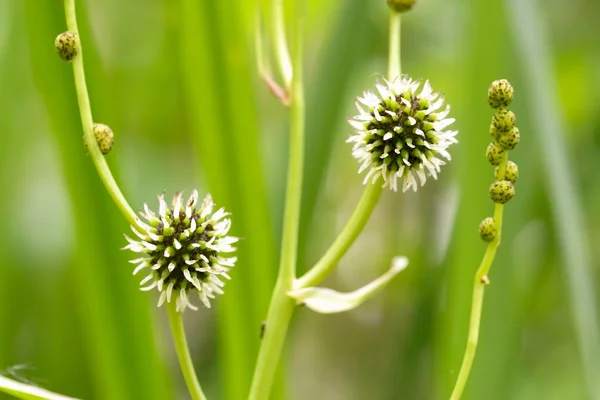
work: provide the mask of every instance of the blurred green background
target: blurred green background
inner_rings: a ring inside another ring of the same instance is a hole
[[[354,289],[386,270],[393,255],[408,255],[412,264],[385,291],[353,312],[328,317],[299,309],[288,338],[285,365],[272,399],[447,399],[459,369],[466,338],[472,278],[485,247],[477,235],[477,224],[494,210],[486,191],[494,175],[484,156],[492,112],[484,100],[491,80],[508,77],[517,90],[513,107],[521,132],[521,144],[510,156],[521,168],[516,197],[507,205],[503,241],[492,270],[484,308],[480,344],[465,399],[583,399],[600,397],[597,316],[597,286],[600,250],[600,180],[594,175],[600,155],[600,3],[595,0],[564,1],[554,0],[422,0],[403,20],[403,73],[430,80],[435,89],[445,93],[460,133],[450,166],[416,194],[385,193],[368,226],[327,284],[342,290]],[[197,370],[206,392],[214,399],[245,399],[277,264],[287,155],[287,112],[257,79],[252,38],[255,2],[193,0],[99,1],[76,1],[94,120],[112,126],[117,144],[107,159],[123,192],[136,210],[145,202],[156,208],[156,194],[199,188],[234,213],[234,233],[243,238],[232,280],[214,309],[186,313],[186,325]],[[141,293],[122,245],[128,227],[103,188],[84,149],[71,68],[56,56],[52,42],[66,28],[61,0],[0,0],[0,179],[3,234],[0,243],[0,374],[86,399],[188,399],[172,347],[163,310],[155,309],[156,294]],[[305,40],[306,51],[307,143],[302,223],[301,270],[315,262],[339,232],[358,201],[363,186],[346,140],[351,131],[345,118],[354,114],[353,99],[387,72],[387,12],[384,0],[309,0]]]

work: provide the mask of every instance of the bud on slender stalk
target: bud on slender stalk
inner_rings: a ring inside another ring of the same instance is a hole
[[[65,61],[72,61],[79,53],[79,41],[76,33],[68,31],[66,31],[57,36],[55,40],[55,47],[59,57]]]
[[[405,12],[409,11],[414,5],[416,1],[417,0],[387,0],[387,3],[390,9],[396,12],[402,13]]]
[[[494,142],[493,142],[488,145],[486,152],[486,156],[491,165],[496,166],[500,164],[505,153],[504,149],[498,144]]]
[[[507,107],[512,101],[514,97],[514,90],[512,86],[508,80],[504,79],[500,79],[493,82],[490,87],[488,91],[488,103],[492,108]]]
[[[511,200],[515,193],[514,185],[509,181],[505,180],[494,182],[490,187],[489,191],[490,197],[495,203],[500,204],[504,204]]]
[[[479,226],[479,232],[480,236],[484,241],[489,242],[493,241],[497,235],[497,227],[493,218],[490,217],[483,219]]]

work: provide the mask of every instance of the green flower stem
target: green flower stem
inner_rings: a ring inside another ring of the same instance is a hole
[[[470,322],[467,343],[460,371],[454,388],[450,398],[452,400],[459,400],[461,397],[467,382],[473,362],[478,342],[479,332],[485,287],[489,284],[489,280],[487,276],[492,265],[497,249],[501,242],[501,236],[503,213],[503,204],[495,204],[494,219],[497,229],[497,235],[495,239],[488,244],[486,251],[479,267],[475,275],[472,299]],[[498,180],[503,180],[505,175],[506,167],[508,160],[508,155],[506,151],[499,166]]]
[[[305,274],[297,280],[294,286],[296,288],[304,288],[316,285],[332,272],[339,261],[356,239],[365,226],[379,200],[383,190],[380,180],[373,184],[369,183],[366,187],[360,200],[350,219],[342,231],[333,244],[316,264]]]
[[[64,2],[67,25],[68,30],[77,34],[79,43],[79,53],[72,62],[79,109],[84,132],[84,140],[87,146],[87,149],[101,179],[112,198],[122,213],[131,225],[136,225],[136,217],[135,213],[124,197],[114,179],[104,157],[99,148],[94,135],[93,128],[93,120],[84,71],[82,48],[78,30],[75,8],[75,0],[65,0]]]
[[[275,51],[278,64],[284,83],[286,89],[290,88],[292,84],[293,74],[293,70],[292,63],[288,49],[285,30],[285,24],[283,6],[283,0],[272,0],[271,21],[271,38],[275,46]]]
[[[293,56],[293,75],[291,91],[289,160],[280,265],[277,280],[270,304],[266,322],[264,335],[260,349],[249,396],[249,400],[261,400],[268,399],[287,331],[294,309],[295,303],[287,294],[292,288],[295,277],[297,258],[303,170],[305,115],[305,106],[302,69],[302,45],[300,27],[301,23],[297,21],[298,25],[295,30],[295,40]]]
[[[400,56],[401,48],[401,13],[390,10],[390,18],[389,41],[388,77],[389,80],[391,81],[399,77],[401,72],[401,54]]]
[[[36,386],[28,385],[24,383],[12,380],[0,375],[0,390],[13,396],[20,399],[31,400],[75,400],[77,399],[51,392]]]
[[[206,399],[196,375],[186,339],[182,316],[182,313],[176,311],[175,301],[171,303],[167,303],[167,309],[171,332],[176,351],[182,372],[189,392],[193,400],[206,400]]]

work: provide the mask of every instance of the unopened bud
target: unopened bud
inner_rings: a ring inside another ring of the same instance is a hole
[[[514,97],[514,90],[512,86],[508,80],[504,79],[493,81],[488,91],[488,104],[493,108],[505,107],[510,104]]]
[[[509,181],[505,180],[494,182],[490,187],[489,191],[490,197],[494,202],[500,204],[504,204],[511,200],[515,193],[514,185]]]
[[[76,33],[68,31],[66,31],[57,36],[55,40],[55,47],[59,57],[65,61],[71,61],[78,55],[79,51],[79,43],[78,38]]]
[[[511,130],[515,126],[516,122],[516,116],[512,111],[504,109],[498,109],[492,118],[492,124],[495,129],[499,132],[507,132]]]
[[[111,150],[114,143],[114,134],[110,127],[106,125],[99,123],[94,123],[93,128],[94,135],[97,142],[99,148],[102,154],[106,155]],[[84,139],[84,144],[88,147]]]
[[[502,160],[505,153],[504,149],[498,143],[492,142],[488,145],[486,152],[486,156],[491,165],[492,165],[496,166],[500,164]]]
[[[513,161],[508,161],[506,167],[505,171],[504,180],[510,181],[513,185],[515,184],[517,180],[519,175],[517,163],[516,165]],[[496,180],[500,180],[499,173],[499,169],[500,168],[496,167],[495,172],[495,176]]]
[[[511,130],[507,132],[501,133],[498,139],[499,145],[506,150],[513,150],[520,141],[520,134],[519,130],[515,125]]]
[[[401,13],[404,12],[409,11],[413,6],[416,1],[417,0],[387,0],[388,5],[393,11]]]
[[[481,221],[479,228],[479,232],[480,236],[484,241],[489,242],[493,241],[497,235],[497,227],[493,218],[489,217]]]

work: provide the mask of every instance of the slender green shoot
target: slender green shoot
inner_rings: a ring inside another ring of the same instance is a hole
[[[283,79],[285,88],[288,89],[293,85],[292,78],[293,73],[296,72],[292,65],[288,48],[285,29],[285,20],[282,0],[272,0],[271,21],[271,39],[275,46],[275,52],[278,65],[281,75]]]
[[[390,10],[389,48],[388,69],[388,80],[392,81],[400,76],[401,72],[401,13]]]
[[[75,7],[75,0],[65,0],[64,3],[68,30],[76,34],[79,42],[79,54],[73,59],[72,63],[78,102],[84,134],[84,139],[90,156],[104,185],[115,203],[127,220],[132,225],[136,225],[136,217],[135,213],[126,200],[114,179],[106,161],[98,146],[93,130],[93,121],[91,109],[85,77],[84,69],[82,48],[77,23]]]
[[[339,261],[354,242],[367,223],[380,198],[382,191],[381,182],[379,181],[372,184],[369,182],[366,186],[362,196],[350,219],[340,234],[332,245],[316,264],[306,273],[295,282],[294,288],[306,288],[318,284],[333,271]]]
[[[166,304],[172,337],[182,372],[189,392],[193,400],[206,400],[206,399],[196,375],[186,339],[183,322],[182,313],[176,311],[176,306],[174,301]]]
[[[478,342],[485,287],[489,284],[488,274],[494,260],[497,249],[501,242],[501,238],[503,211],[504,205],[496,203],[493,217],[497,228],[497,234],[494,240],[489,243],[487,247],[482,260],[474,278],[470,322],[467,343],[460,371],[454,388],[450,398],[452,400],[460,400],[468,379],[474,359]],[[501,162],[498,167],[498,180],[503,180],[505,176],[506,167],[508,160],[508,152],[505,152]]]
[[[289,324],[294,308],[294,302],[287,294],[292,288],[295,277],[299,231],[304,149],[305,109],[302,66],[301,18],[298,17],[294,36],[293,67],[294,72],[292,82],[290,102],[290,128],[289,159],[280,266],[277,280],[270,304],[265,327],[265,331],[258,357],[251,388],[249,399],[254,400],[268,399],[272,384],[279,361]]]

